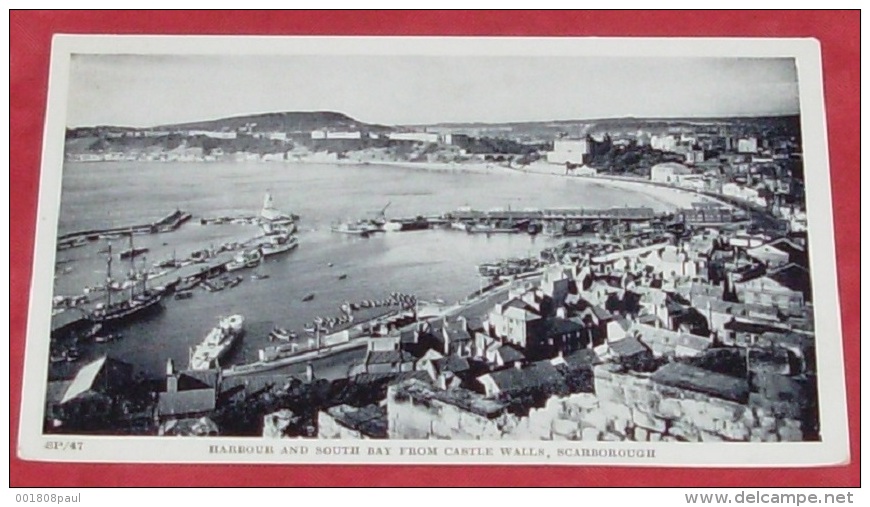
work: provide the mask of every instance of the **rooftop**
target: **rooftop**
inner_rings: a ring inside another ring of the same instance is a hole
[[[810,287],[810,277],[807,269],[794,263],[791,263],[775,271],[769,273],[767,277],[781,285],[794,291],[803,292],[807,292]]]
[[[217,369],[209,370],[188,370],[177,373],[178,385],[178,390],[184,390],[208,388],[210,387],[215,388],[219,387],[220,381],[220,373]]]
[[[585,367],[594,365],[599,363],[600,359],[594,351],[590,349],[581,349],[570,354],[563,356],[562,360],[568,365],[574,367]]]
[[[636,338],[630,336],[611,343],[609,345],[611,352],[620,357],[630,357],[647,352],[649,349],[645,346]]]
[[[372,438],[386,438],[388,428],[386,408],[375,405],[369,405],[362,407],[354,407],[344,404],[328,408],[326,412],[340,424],[348,428],[358,431],[362,434]]]
[[[584,328],[584,326],[572,320],[555,317],[549,320],[549,324],[548,333],[551,335],[560,335],[578,332]]]
[[[412,362],[414,361],[414,356],[405,351],[392,350],[390,351],[368,351],[366,357],[365,364],[388,364]]]
[[[781,328],[768,325],[763,323],[746,321],[732,320],[732,321],[725,323],[723,327],[728,330],[740,333],[760,334],[768,332],[777,332],[782,330]]]
[[[198,414],[214,411],[216,404],[215,391],[212,387],[205,389],[197,389],[178,392],[165,392],[159,394],[158,407],[158,414],[161,416],[183,416],[191,414]]]
[[[520,351],[514,347],[509,345],[501,345],[497,350],[497,354],[501,357],[503,362],[508,363],[518,361],[525,361],[525,355]]]
[[[430,385],[418,380],[408,380],[393,387],[395,399],[401,401],[409,399],[416,403],[425,404],[430,401],[434,400],[451,405],[487,418],[493,418],[503,413],[508,405],[503,402],[487,398],[482,395],[462,388],[447,390],[442,390],[434,388]]]
[[[467,359],[452,355],[448,355],[448,356],[433,360],[433,363],[438,371],[439,372],[447,372],[447,371],[459,373],[469,370],[470,366]]]
[[[718,373],[681,363],[668,363],[652,374],[651,380],[657,384],[689,390],[731,401],[746,403],[749,395],[749,384],[747,380]]]
[[[370,373],[358,374],[352,378],[353,382],[359,384],[372,384],[385,383],[388,385],[398,384],[412,379],[426,383],[431,381],[429,374],[425,371],[421,371],[402,372],[396,373],[392,372],[388,373]]]
[[[108,357],[104,355],[81,368],[76,374],[62,398],[61,403],[65,403],[78,396],[92,390],[110,390],[127,381],[133,376],[133,365]]]
[[[533,363],[521,369],[510,367],[500,370],[494,371],[482,376],[483,377],[489,376],[501,392],[518,392],[531,389],[538,389],[543,387],[556,386],[564,383],[564,378],[559,372],[557,368],[548,360]]]

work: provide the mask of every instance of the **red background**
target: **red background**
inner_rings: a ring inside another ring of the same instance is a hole
[[[860,214],[859,175],[860,11],[654,11],[648,12],[568,11],[550,12],[362,11],[238,12],[216,11],[12,11],[10,17],[10,486],[78,486],[357,485],[434,485],[709,486],[858,486],[860,482],[859,398],[860,350],[859,277]],[[235,466],[64,464],[25,462],[15,457],[29,291],[31,277],[41,148],[51,39],[53,33],[155,34],[373,35],[642,36],[815,37],[821,41],[829,139],[839,283],[844,338],[852,463],[847,466],[799,469],[658,469],[592,467],[376,466]]]

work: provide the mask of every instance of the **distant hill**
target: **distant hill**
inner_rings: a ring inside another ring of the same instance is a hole
[[[342,113],[330,111],[312,111],[310,112],[282,112],[245,115],[213,120],[159,126],[155,129],[217,130],[235,130],[243,128],[247,125],[251,125],[254,131],[291,132],[316,130],[322,128],[382,131],[392,129],[386,126],[364,123]]]
[[[373,132],[393,131],[392,127],[362,122],[342,113],[330,111],[302,111],[300,112],[280,112],[244,115],[217,119],[175,124],[160,125],[146,128],[136,128],[112,126],[83,127],[68,129],[66,138],[88,137],[101,133],[114,132],[118,133],[155,130],[160,131],[192,130],[215,131],[237,131],[250,125],[253,132],[308,132],[319,129],[342,130],[361,130]]]

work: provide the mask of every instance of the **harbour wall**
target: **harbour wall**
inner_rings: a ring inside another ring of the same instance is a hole
[[[59,244],[73,241],[80,238],[89,239],[96,239],[96,236],[110,234],[147,234],[166,231],[173,230],[181,225],[192,217],[190,213],[180,211],[176,210],[156,222],[101,229],[95,229],[75,232],[59,235],[57,239]]]

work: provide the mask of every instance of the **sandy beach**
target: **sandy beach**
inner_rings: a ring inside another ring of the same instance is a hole
[[[606,175],[592,176],[566,175],[563,166],[542,162],[538,162],[522,167],[509,167],[493,162],[472,162],[466,163],[444,162],[422,162],[384,161],[362,162],[347,160],[341,160],[336,163],[343,165],[379,165],[437,172],[464,172],[510,176],[523,175],[531,175],[568,178],[583,181],[593,186],[598,185],[623,189],[630,192],[641,192],[669,207],[682,208],[691,208],[692,204],[701,202],[716,203],[723,206],[732,207],[731,205],[708,196],[702,195],[690,190],[654,184],[647,180],[633,177],[625,177]]]

